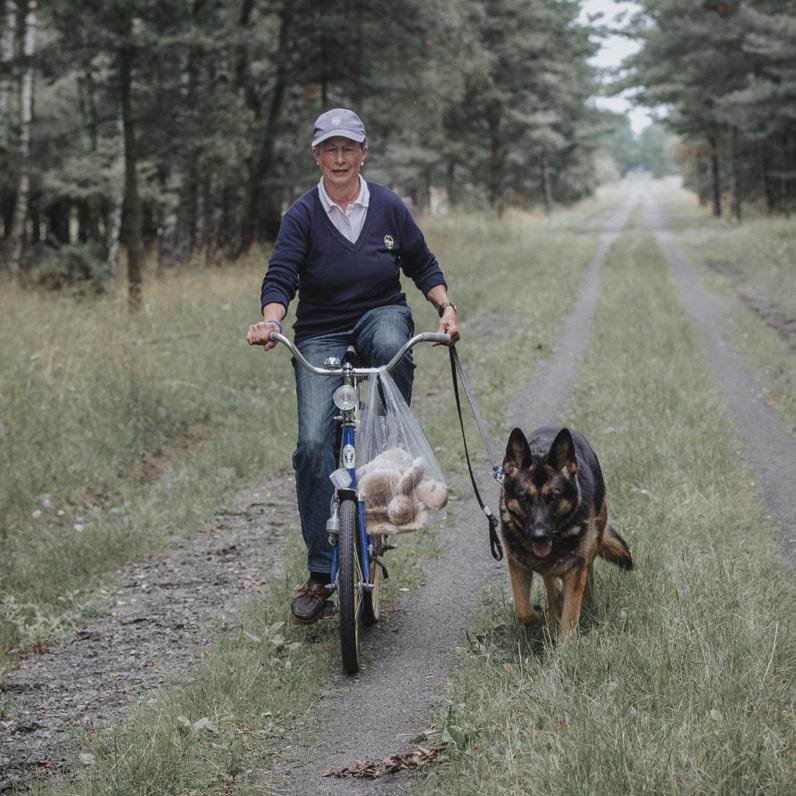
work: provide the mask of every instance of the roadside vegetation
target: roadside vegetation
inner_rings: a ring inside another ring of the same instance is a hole
[[[287,469],[294,440],[294,397],[288,357],[278,349],[266,356],[243,343],[246,326],[255,315],[263,260],[224,269],[203,269],[157,280],[145,298],[146,311],[131,320],[114,299],[55,300],[31,291],[4,292],[4,372],[12,375],[2,397],[3,443],[3,464],[5,544],[12,554],[1,564],[3,600],[16,611],[4,613],[3,649],[46,642],[81,614],[81,605],[127,560],[165,547],[173,537],[211,526],[215,508],[241,487]],[[89,761],[76,792],[119,787],[173,789],[189,785],[204,792],[263,778],[286,726],[295,726],[339,667],[334,622],[308,632],[287,623],[289,596],[302,577],[303,565],[296,527],[284,544],[285,575],[269,578],[263,590],[244,610],[239,625],[220,636],[188,685],[163,690],[116,729],[85,741]],[[463,361],[497,434],[503,396],[516,389],[532,364],[549,354],[562,317],[578,294],[579,278],[597,246],[596,236],[571,234],[619,200],[616,195],[551,218],[509,213],[501,222],[471,215],[429,220],[424,226],[449,278],[464,321]],[[453,482],[462,471],[461,448],[451,397],[447,352],[429,347],[417,352],[416,407],[430,440]],[[435,552],[434,534],[405,535],[390,564],[387,600],[417,581],[416,563]],[[408,285],[418,329],[436,328],[436,314]],[[471,497],[454,493],[448,513],[455,519],[457,500]],[[516,368],[516,350],[523,350],[523,368]],[[532,283],[536,301],[525,299]]]
[[[579,637],[562,644],[550,640],[543,630],[517,626],[507,582],[486,596],[478,624],[470,633],[430,743],[442,738],[451,744],[446,761],[425,769],[415,782],[414,793],[787,793],[792,787],[794,644],[792,584],[753,486],[756,477],[738,456],[717,391],[704,377],[706,369],[696,334],[669,275],[665,259],[650,234],[630,230],[613,247],[605,264],[593,338],[565,420],[590,438],[606,473],[611,518],[632,547],[636,568],[630,575],[601,562],[596,565],[595,599],[585,611]],[[543,589],[537,577],[535,599],[544,605]]]

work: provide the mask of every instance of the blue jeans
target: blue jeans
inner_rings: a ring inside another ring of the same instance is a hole
[[[326,530],[334,487],[328,476],[338,465],[336,458],[336,426],[334,417],[338,412],[332,401],[332,393],[343,381],[339,378],[314,375],[294,362],[298,405],[298,441],[293,455],[298,503],[303,537],[308,550],[308,568],[311,572],[326,573],[331,572],[331,551]],[[354,345],[361,359],[370,367],[385,365],[414,332],[414,325],[409,307],[401,305],[392,305],[374,309],[366,313],[350,331],[321,336],[305,340],[298,344],[299,351],[311,364],[322,365],[325,359],[332,356],[342,359],[348,346]],[[410,354],[390,373],[408,404],[411,399],[414,364]]]

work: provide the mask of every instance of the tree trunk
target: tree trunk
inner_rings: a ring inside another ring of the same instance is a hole
[[[722,212],[721,203],[720,177],[718,151],[716,141],[714,137],[708,137],[709,152],[710,174],[712,205],[712,214],[716,217],[720,217]]]
[[[10,270],[13,275],[18,275],[20,271],[27,222],[30,185],[30,127],[32,119],[33,93],[33,80],[34,76],[32,59],[34,54],[37,17],[37,0],[28,0],[25,21],[23,52],[25,65],[20,88],[20,143],[19,147],[20,171],[17,193],[17,201],[12,232],[12,254],[10,264]]]
[[[259,115],[260,107],[257,98],[257,93],[253,88],[249,73],[249,59],[248,46],[242,42],[238,45],[235,72],[236,85],[240,95],[245,97],[247,105],[255,114]],[[243,0],[238,22],[240,30],[244,31],[249,28],[252,13],[255,6],[254,0]]]
[[[281,208],[281,196],[277,197],[268,194],[268,181],[273,173],[275,144],[288,80],[287,62],[289,54],[289,37],[292,18],[292,0],[284,0],[281,12],[279,43],[276,59],[277,66],[276,79],[265,125],[260,136],[260,149],[251,171],[243,220],[241,245],[238,252],[239,255],[248,250],[258,236],[257,232],[258,224],[263,221],[262,208],[266,208],[265,221],[267,229],[263,230],[267,239],[273,240],[279,225],[279,212]],[[265,193],[266,205],[260,202]]]
[[[46,207],[46,213],[48,230],[47,235],[48,240],[54,245],[68,245],[70,241],[69,218],[69,204],[64,200],[56,200]]]
[[[353,97],[356,111],[361,116],[364,112],[363,106],[364,100],[365,42],[364,27],[366,12],[365,0],[357,0],[355,7],[356,18],[355,22],[356,28],[356,51],[354,81],[354,92]]]
[[[488,117],[490,148],[489,179],[488,189],[490,205],[496,210],[498,217],[502,217],[503,209],[502,183],[503,179],[503,150],[500,132],[501,114],[500,108],[495,106],[490,110]]]
[[[41,216],[37,202],[35,200],[30,204],[29,213],[31,228],[30,242],[32,246],[41,242]]]
[[[137,173],[136,131],[132,103],[132,73],[134,54],[132,45],[128,43],[122,46],[119,51],[119,69],[121,108],[123,132],[125,169],[124,210],[123,225],[127,252],[128,292],[128,303],[131,311],[136,312],[140,307],[142,299],[141,234],[141,204],[138,192]],[[131,20],[125,28],[132,37]]]
[[[553,202],[549,161],[547,157],[542,158],[541,171],[541,180],[545,211],[548,215],[552,212]]]
[[[760,175],[762,191],[765,201],[767,215],[773,215],[776,211],[776,200],[770,176],[770,168],[771,168],[768,141],[762,140],[759,148],[760,162]]]
[[[14,50],[17,8],[14,0],[7,0],[5,6],[5,16],[2,22],[2,31],[0,35],[0,159],[5,158],[9,148],[10,108],[11,84],[9,76],[14,55]]]
[[[111,274],[115,276],[117,271],[119,247],[122,223],[122,210],[124,202],[124,184],[121,178],[124,171],[125,163],[124,133],[122,119],[119,118],[117,125],[116,150],[111,172],[114,178],[112,185],[117,185],[105,221],[105,242],[108,266]]]
[[[728,164],[729,168],[728,181],[728,186],[731,215],[736,221],[741,222],[741,210],[740,199],[738,191],[737,168],[737,128],[731,126],[729,137],[729,143]]]

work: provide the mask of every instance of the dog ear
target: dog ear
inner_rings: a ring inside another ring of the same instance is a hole
[[[578,468],[574,443],[572,436],[568,428],[564,427],[557,434],[550,448],[547,458],[547,463],[552,467],[562,472],[568,477],[572,477],[576,473]]]
[[[531,451],[526,436],[520,428],[514,428],[510,435],[503,464],[505,470],[509,474],[518,469],[528,469],[531,464]]]

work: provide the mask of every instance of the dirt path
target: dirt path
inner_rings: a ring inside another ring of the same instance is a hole
[[[505,563],[496,564],[489,555],[486,520],[470,497],[470,483],[455,485],[467,499],[456,510],[456,525],[443,530],[442,543],[448,554],[426,563],[426,584],[409,594],[368,634],[364,644],[365,663],[359,675],[353,678],[337,677],[314,715],[313,726],[304,728],[312,740],[309,745],[288,747],[270,785],[279,794],[366,794],[403,791],[408,783],[400,774],[376,781],[322,778],[323,770],[353,766],[360,760],[379,759],[409,750],[411,740],[426,726],[434,700],[439,698],[447,674],[473,615],[479,593],[490,578],[504,577]],[[509,422],[530,426],[554,420],[563,408],[589,337],[601,266],[609,248],[621,230],[635,203],[634,197],[622,208],[604,217],[599,248],[588,269],[581,297],[572,315],[561,324],[564,331],[555,355],[538,371],[510,407]],[[497,488],[487,489],[484,499],[495,508]],[[494,440],[496,449],[505,441]]]
[[[263,579],[280,571],[277,555],[285,528],[295,526],[295,494],[292,479],[274,479],[267,492],[248,491],[237,496],[230,507],[218,511],[212,530],[180,542],[161,555],[139,561],[121,571],[107,590],[103,604],[95,606],[100,613],[41,654],[25,657],[0,688],[0,698],[6,703],[0,725],[0,793],[37,775],[47,776],[73,768],[79,751],[75,729],[100,729],[114,724],[129,708],[154,689],[190,678],[194,663],[204,655],[215,628],[233,626],[238,607],[262,585]]]
[[[734,348],[728,329],[729,302],[718,296],[707,292],[695,271],[667,231],[663,211],[651,200],[646,201],[644,211],[644,223],[655,235],[667,257],[687,307],[696,322],[709,361],[710,373],[718,385],[735,424],[737,438],[740,442],[739,455],[756,477],[758,489],[770,511],[786,559],[796,568],[796,505],[793,486],[796,481],[796,440],[782,425],[774,410],[767,406],[761,398],[762,386],[760,378],[750,371]]]

